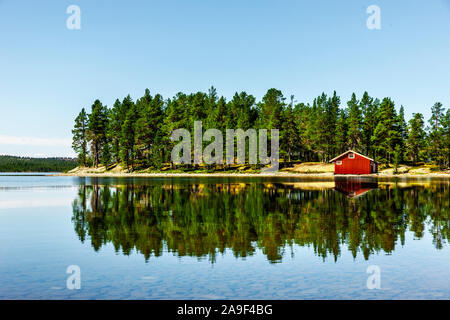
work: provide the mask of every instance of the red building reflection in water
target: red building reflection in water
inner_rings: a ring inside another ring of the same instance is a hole
[[[351,178],[335,178],[335,185],[334,190],[335,190],[344,194],[348,197],[353,198],[358,197],[364,194],[373,189],[378,189],[378,182],[375,178],[363,177],[353,177]]]

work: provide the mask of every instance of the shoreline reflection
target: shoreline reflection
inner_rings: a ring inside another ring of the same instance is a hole
[[[450,238],[450,187],[448,183],[430,184],[426,186],[354,180],[338,180],[326,184],[291,182],[239,182],[220,183],[204,181],[186,182],[153,181],[144,184],[131,181],[126,184],[84,184],[79,186],[78,194],[73,203],[73,222],[75,231],[82,242],[88,241],[96,251],[110,242],[117,252],[128,255],[134,250],[143,255],[147,261],[168,251],[179,256],[207,257],[213,264],[217,256],[229,248],[237,259],[253,255],[260,248],[270,263],[281,262],[289,245],[312,246],[316,255],[325,259],[331,256],[336,262],[344,250],[349,250],[355,258],[360,254],[367,260],[377,252],[392,253],[398,245],[405,245],[405,232],[412,231],[416,238],[422,238],[426,232],[432,233],[434,248],[441,249]]]

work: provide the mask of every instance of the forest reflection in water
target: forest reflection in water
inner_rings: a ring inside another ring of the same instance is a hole
[[[396,247],[405,243],[405,232],[412,232],[417,239],[423,238],[426,233],[431,233],[434,247],[439,250],[443,248],[450,238],[450,182],[379,182],[375,180],[347,179],[332,181],[240,181],[212,181],[205,179],[198,181],[188,181],[165,180],[140,182],[100,181],[80,185],[77,197],[73,202],[73,222],[76,233],[82,242],[89,241],[96,251],[111,242],[117,251],[127,256],[134,250],[144,255],[146,261],[159,256],[168,251],[179,256],[207,257],[214,264],[217,255],[231,249],[235,257],[250,257],[259,247],[271,263],[281,262],[290,245],[313,246],[315,254],[325,259],[331,256],[336,262],[343,250],[350,250],[353,256],[362,255],[367,260],[376,252],[393,253]]]

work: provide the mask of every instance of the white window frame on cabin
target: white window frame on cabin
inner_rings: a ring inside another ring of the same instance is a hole
[[[353,153],[349,153],[348,156],[349,159],[354,159],[355,158],[355,154]]]
[[[336,165],[342,165],[342,161],[336,161]]]

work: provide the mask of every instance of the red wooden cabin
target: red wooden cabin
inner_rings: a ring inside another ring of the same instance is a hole
[[[352,150],[348,150],[348,151],[329,161],[334,162],[335,166],[335,174],[369,174],[378,172],[378,166],[376,161],[372,159],[358,153]]]

